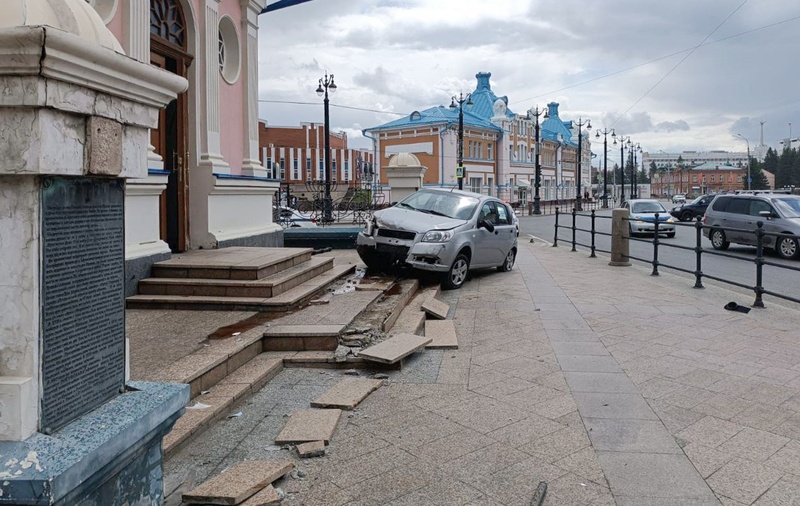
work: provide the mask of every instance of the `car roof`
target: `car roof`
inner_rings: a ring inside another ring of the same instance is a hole
[[[628,201],[629,203],[644,202],[661,202],[657,199],[629,199]]]
[[[499,202],[503,202],[501,200],[495,197],[487,195],[477,193],[465,190],[459,190],[456,188],[437,187],[435,188],[423,188],[418,191],[428,191],[438,193],[450,193],[481,199],[481,201],[491,200]]]

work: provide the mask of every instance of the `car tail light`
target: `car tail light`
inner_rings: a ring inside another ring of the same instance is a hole
[[[705,215],[704,213],[701,221],[704,226],[706,223],[706,218],[707,220],[706,214]]]

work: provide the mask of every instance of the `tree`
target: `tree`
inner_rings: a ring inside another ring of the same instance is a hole
[[[757,190],[770,190],[769,181],[763,169],[763,164],[754,159],[751,159],[750,176],[752,178],[752,182],[750,185],[750,189]],[[745,177],[743,180],[743,189],[747,189],[748,185]]]
[[[650,174],[652,174],[658,171],[659,171],[659,169],[656,164],[655,161],[651,161],[649,168],[650,168]],[[662,172],[665,169],[661,169]]]

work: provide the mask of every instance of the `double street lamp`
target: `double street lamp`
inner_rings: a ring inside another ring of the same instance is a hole
[[[607,163],[608,159],[607,140],[607,136],[610,132],[612,139],[616,139],[616,135],[614,129],[608,130],[607,128],[603,130],[598,130],[595,137],[599,139],[602,133],[604,140],[604,158],[603,181],[603,201],[602,205],[603,209],[608,208],[607,175]]]
[[[625,160],[624,151],[626,143],[630,144],[630,137],[619,136],[620,152],[620,191],[621,189],[620,198],[620,206],[625,203],[625,187],[624,172]],[[619,142],[615,139],[613,143],[615,146]]]
[[[451,100],[450,109],[454,111],[457,107],[459,112],[458,121],[458,138],[457,161],[457,165],[456,176],[458,180],[458,186],[459,190],[463,190],[464,169],[463,162],[463,144],[464,136],[463,111],[465,102],[468,109],[472,107],[473,103],[471,99],[471,93],[464,96],[462,92],[457,99],[454,95]]]
[[[751,181],[752,183],[750,168],[751,165],[749,141],[741,134],[738,133],[733,135],[742,139],[746,141],[747,147],[747,190],[751,190]],[[791,144],[791,135],[789,141]]]
[[[331,167],[330,144],[329,99],[328,94],[336,91],[337,87],[335,83],[333,73],[329,77],[326,71],[324,78],[319,79],[319,85],[316,92],[320,97],[324,97],[324,137],[325,180],[324,184],[325,190],[323,204],[323,221],[329,223],[333,221],[332,212],[333,204],[331,194]]]
[[[631,184],[631,189],[630,194],[632,199],[638,198],[638,183],[637,179],[638,165],[636,153],[642,151],[639,143],[633,144],[629,137],[627,144],[630,152],[629,155],[631,159],[631,167],[632,171]]]
[[[591,124],[590,120],[583,121],[581,117],[576,123],[578,130],[578,145],[577,184],[576,207],[576,211],[582,211],[581,179],[582,161],[582,146],[583,142],[582,131],[584,124],[587,130],[591,130]]]
[[[535,108],[528,111],[528,115],[535,118],[534,128],[535,134],[535,167],[534,196],[534,203],[533,214],[537,215],[541,214],[540,201],[541,171],[540,158],[541,143],[540,145],[540,130],[539,117],[544,114],[546,119],[548,115],[547,109],[539,110],[538,105]]]

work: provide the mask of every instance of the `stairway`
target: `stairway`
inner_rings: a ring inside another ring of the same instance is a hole
[[[177,309],[285,311],[305,302],[337,279],[354,271],[355,265],[335,266],[333,258],[313,257],[311,248],[278,248],[232,247],[215,250],[199,250],[177,255],[168,260],[155,263],[152,268],[152,277],[139,281],[139,294],[127,298],[127,307],[133,309]]]

